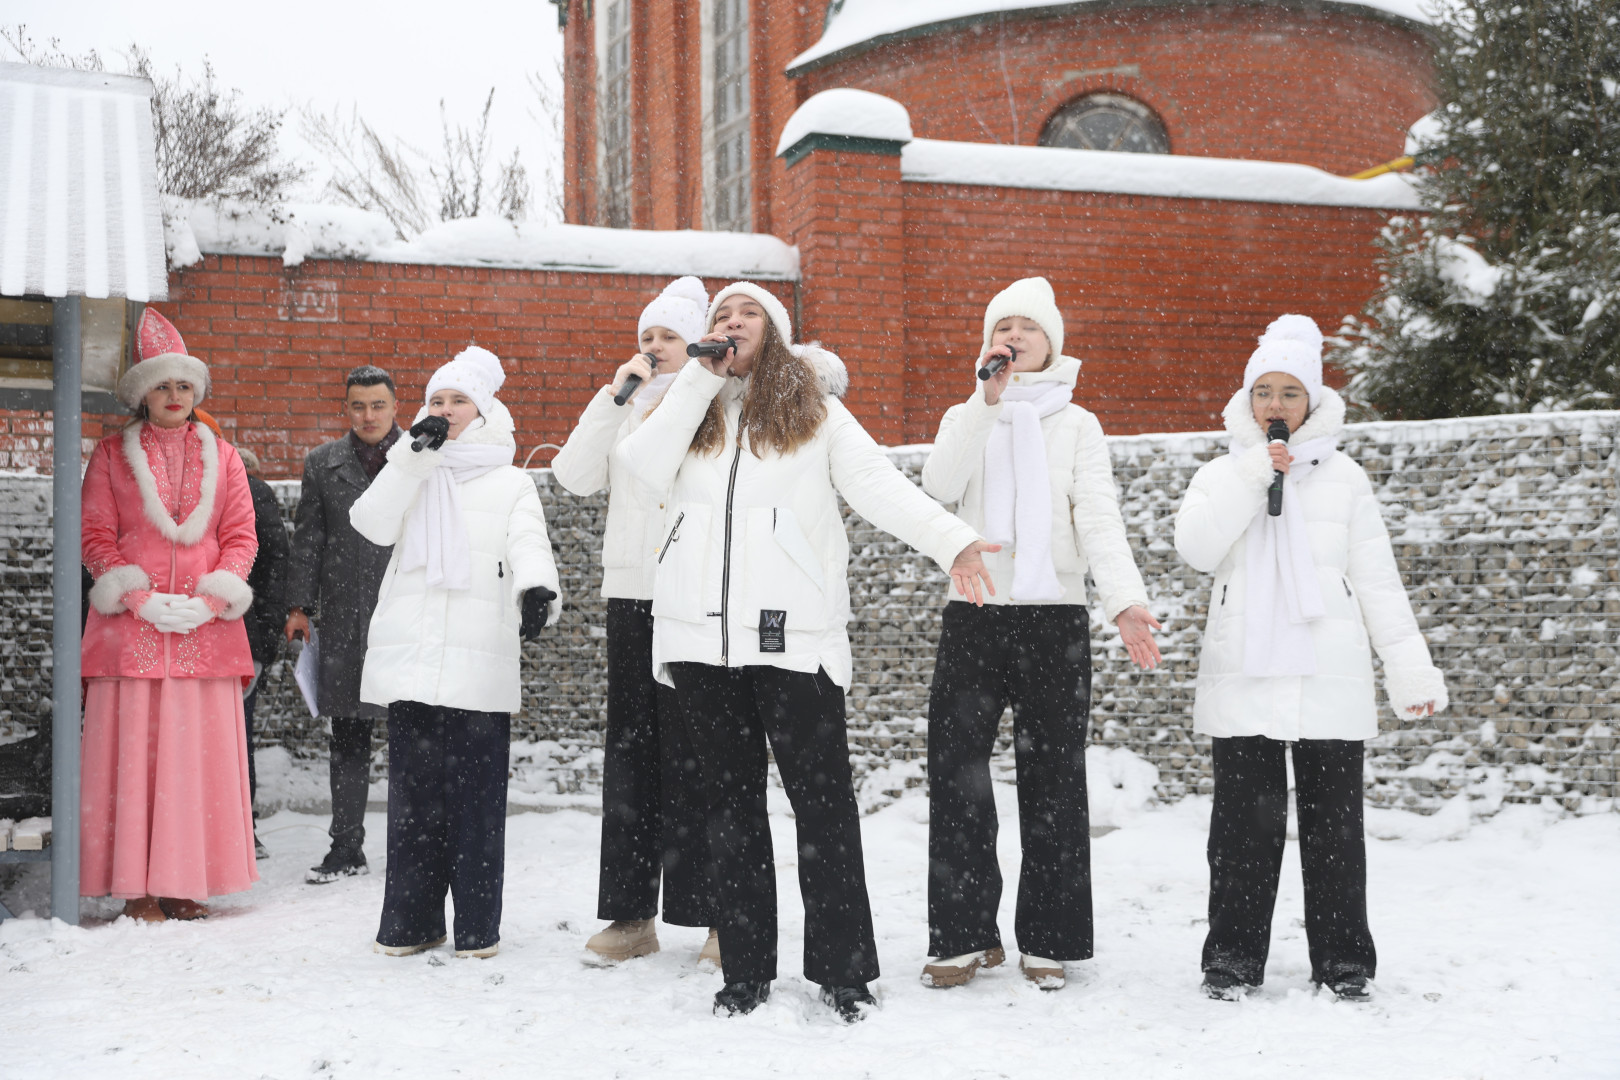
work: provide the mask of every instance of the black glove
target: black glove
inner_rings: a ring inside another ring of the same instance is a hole
[[[520,636],[523,640],[537,640],[549,617],[549,603],[557,597],[557,593],[544,586],[538,586],[527,590],[523,593]]]
[[[408,433],[413,437],[412,450],[419,453],[424,448],[437,451],[446,441],[449,431],[449,421],[441,416],[433,415],[424,418],[412,426]]]

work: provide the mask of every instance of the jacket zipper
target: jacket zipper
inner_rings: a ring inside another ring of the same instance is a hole
[[[1221,595],[1220,606],[1224,606],[1228,588],[1228,584],[1223,584],[1222,593]]]
[[[736,479],[740,462],[741,447],[739,439],[730,472],[726,505],[724,538],[725,546],[723,563],[721,608],[722,632],[722,667],[728,666],[729,650],[729,578],[731,557],[733,506]]]
[[[500,606],[503,619],[506,612],[507,606],[507,598],[503,583],[504,579],[504,561],[498,561],[497,566],[498,590],[500,601]]]
[[[659,552],[656,562],[661,564],[667,554],[670,545],[678,539],[678,530],[680,525],[684,518],[684,511],[677,515],[677,519]]]
[[[1347,597],[1353,598],[1353,594],[1346,579],[1341,578],[1341,581],[1345,589]]]

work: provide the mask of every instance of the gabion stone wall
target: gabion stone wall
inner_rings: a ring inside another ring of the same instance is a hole
[[[1616,808],[1620,716],[1620,569],[1617,565],[1616,444],[1620,413],[1604,412],[1350,425],[1342,447],[1372,475],[1421,626],[1449,682],[1451,709],[1432,720],[1398,721],[1384,704],[1381,736],[1369,746],[1368,795],[1374,803],[1428,809],[1458,792],[1487,802],[1553,800],[1571,811]],[[1190,732],[1199,638],[1207,607],[1209,577],[1187,569],[1173,550],[1173,514],[1195,469],[1225,448],[1224,436],[1204,433],[1110,438],[1128,529],[1163,632],[1164,667],[1149,674],[1132,669],[1111,630],[1093,618],[1093,738],[1099,745],[1128,747],[1158,767],[1163,798],[1210,790],[1208,743]],[[885,784],[917,783],[925,774],[927,696],[947,578],[928,561],[848,512],[856,683],[848,698],[851,749],[860,775],[884,769]],[[528,648],[528,693],[513,735],[532,744],[519,755],[563,791],[592,790],[599,778],[605,698],[604,614],[596,556],[606,499],[571,497],[542,472],[535,473],[562,571],[567,608],[560,624]],[[6,552],[0,619],[0,737],[24,733],[49,702],[49,479],[0,476],[0,545]],[[309,718],[292,684],[289,656],[271,668],[259,704],[259,737],[306,757],[324,753],[324,725]],[[915,479],[928,449],[894,450],[896,463]],[[298,484],[276,484],[289,519]]]

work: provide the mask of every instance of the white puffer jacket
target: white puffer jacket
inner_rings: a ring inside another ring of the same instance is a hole
[[[650,406],[643,391],[621,406],[614,403],[612,389],[604,386],[591,400],[551,467],[559,485],[581,498],[607,488],[609,499],[600,560],[603,568],[602,597],[644,600],[652,599],[656,550],[659,543],[667,492],[649,492],[635,482],[622,452],[624,440],[640,425]]]
[[[1085,576],[1089,567],[1097,584],[1105,617],[1110,620],[1128,607],[1149,605],[1146,590],[1128,544],[1104,433],[1094,414],[1072,403],[1042,419],[1053,507],[1051,557],[1064,594],[1056,603],[1083,605],[1087,602]],[[987,405],[981,381],[968,401],[948,408],[921,476],[926,493],[955,507],[964,520],[977,530],[984,531],[985,455],[988,439],[1002,412],[1003,404]],[[1043,371],[1014,373],[1010,385],[1026,386],[1055,382],[1074,387],[1081,367],[1078,359],[1063,357]],[[1011,547],[983,556],[999,591],[985,603],[998,604],[1020,603],[1009,598],[1013,567]]]
[[[1384,662],[1386,691],[1397,716],[1410,720],[1404,709],[1433,701],[1437,712],[1448,704],[1445,686],[1416,623],[1373,489],[1363,468],[1342,452],[1333,454],[1291,486],[1300,499],[1326,615],[1310,623],[1318,673],[1308,676],[1245,677],[1246,529],[1266,508],[1267,491],[1273,476],[1264,432],[1253,418],[1248,392],[1239,390],[1223,414],[1234,452],[1214,459],[1196,473],[1176,517],[1175,548],[1192,567],[1216,574],[1202,644],[1194,713],[1194,731],[1217,737],[1262,735],[1276,740],[1323,739],[1366,740],[1378,734],[1378,715],[1370,646]],[[1318,406],[1290,439],[1295,445],[1340,433],[1345,415],[1344,402],[1327,387]]]
[[[378,545],[395,545],[371,620],[361,686],[361,701],[378,705],[401,701],[484,712],[517,713],[521,702],[520,651],[521,600],[523,591],[542,584],[559,594],[551,606],[550,621],[554,624],[560,612],[560,584],[542,506],[533,479],[517,466],[502,466],[459,485],[459,496],[468,531],[473,585],[467,591],[427,587],[425,569],[399,570],[403,526],[419,495],[425,476],[412,457],[408,438],[401,438],[389,452],[390,463],[351,508],[351,521],[359,533]],[[492,417],[458,437],[461,442],[515,446],[509,413],[500,405]]]
[[[827,416],[812,440],[786,456],[769,450],[758,456],[736,442],[744,380],[717,376],[695,361],[686,364],[658,407],[624,443],[625,459],[640,481],[652,490],[671,490],[655,569],[653,661],[657,678],[669,684],[668,663],[686,661],[726,666],[767,665],[811,673],[820,668],[846,690],[852,682],[852,658],[846,628],[851,612],[846,575],[850,551],[836,495],[841,493],[859,515],[931,557],[944,569],[979,535],[908,481],[837,398],[848,379],[837,356],[811,345],[792,348],[815,367],[826,395]],[[717,394],[725,406],[725,449],[711,457],[688,451],[692,438]]]

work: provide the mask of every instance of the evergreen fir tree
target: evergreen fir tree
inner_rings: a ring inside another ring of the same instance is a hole
[[[1380,241],[1383,284],[1360,317],[1348,318],[1333,359],[1352,375],[1348,396],[1360,416],[1406,419],[1620,405],[1620,0],[1458,0],[1441,11],[1437,47],[1440,98],[1445,102],[1418,134],[1420,214],[1391,220]]]

